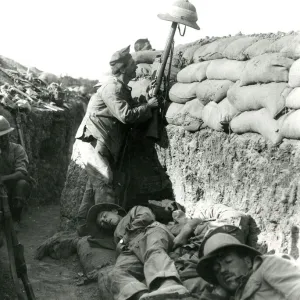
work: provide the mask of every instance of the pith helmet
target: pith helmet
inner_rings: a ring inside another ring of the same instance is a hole
[[[0,116],[0,136],[2,136],[14,130],[15,129],[11,127],[10,124],[4,116]]]
[[[218,282],[213,271],[212,265],[214,260],[218,255],[219,252],[227,248],[243,249],[243,251],[252,257],[258,256],[262,254],[255,249],[244,244],[243,244],[237,239],[231,235],[226,233],[217,233],[208,238],[204,245],[204,248],[203,252],[204,256],[199,260],[197,267],[197,271],[200,276],[201,277],[208,282],[212,284],[218,284]]]
[[[163,20],[179,23],[193,28],[197,30],[201,28],[197,25],[196,21],[197,23],[198,18],[195,6],[192,4],[187,0],[176,0],[171,7],[170,12],[165,14],[158,14],[158,17]]]

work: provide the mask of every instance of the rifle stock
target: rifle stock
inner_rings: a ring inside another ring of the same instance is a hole
[[[24,253],[24,247],[18,242],[17,235],[13,227],[13,223],[8,201],[8,197],[5,188],[3,184],[0,184],[0,200],[1,210],[3,211],[4,227],[5,236],[6,236],[8,254],[9,258],[10,268],[11,273],[18,299],[19,300],[26,300],[20,285],[19,278],[22,280],[28,300],[36,300],[35,296],[27,275],[27,267],[25,262]]]
[[[169,56],[177,27],[178,23],[174,22],[172,22],[170,33],[164,50],[163,55],[162,63],[159,69],[157,77],[156,82],[155,88],[153,93],[153,97],[157,97],[163,78],[165,69]],[[153,110],[153,114],[152,119],[151,119],[147,129],[146,136],[149,137],[153,138],[157,140],[160,138],[160,128],[159,115],[159,111],[160,110],[157,109]]]

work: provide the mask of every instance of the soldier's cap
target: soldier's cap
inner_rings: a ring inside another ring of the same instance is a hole
[[[115,209],[117,210],[119,215],[123,217],[127,214],[125,210],[120,206],[116,204],[108,203],[100,203],[102,204],[98,204],[94,205],[89,209],[87,217],[87,229],[90,235],[94,236],[98,234],[101,230],[98,226],[96,222],[98,214],[104,211],[111,211]]]
[[[206,281],[214,285],[219,283],[213,270],[213,264],[214,260],[218,257],[219,253],[224,250],[229,248],[236,249],[241,249],[250,256],[253,257],[261,255],[261,253],[255,249],[242,243],[237,239],[230,234],[222,233],[217,233],[209,237],[205,242],[203,252],[204,256],[200,259],[196,268],[198,274]]]
[[[126,64],[130,59],[132,57],[130,53],[130,45],[120,50],[115,52],[112,56],[109,63],[111,67],[117,64],[118,63]]]

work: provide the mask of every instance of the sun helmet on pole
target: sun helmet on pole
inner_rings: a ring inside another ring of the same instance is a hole
[[[192,4],[187,0],[176,0],[171,7],[169,13],[162,14],[158,14],[158,17],[163,20],[174,22],[188,26],[198,30],[201,28],[196,23],[198,19],[198,18],[195,6]]]

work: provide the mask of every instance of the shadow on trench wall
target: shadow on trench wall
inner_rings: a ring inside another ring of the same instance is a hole
[[[114,174],[122,172],[125,177],[126,201],[124,202],[124,185],[117,194],[121,196],[120,204],[125,203],[123,204],[127,210],[136,205],[145,205],[148,200],[153,200],[174,199],[171,181],[166,173],[166,169],[159,161],[155,147],[155,142],[144,137],[142,131],[137,129],[132,131],[129,142],[129,146],[128,150],[125,154],[121,167],[115,169]],[[68,168],[67,176],[64,188],[62,192],[60,201],[61,205],[61,219],[60,230],[73,230],[76,225],[76,215],[83,196],[87,179],[87,175],[84,169],[76,140],[73,146],[72,158]],[[163,133],[163,141],[161,147],[167,147],[166,133]]]

